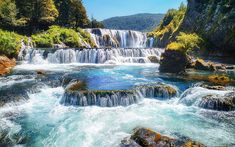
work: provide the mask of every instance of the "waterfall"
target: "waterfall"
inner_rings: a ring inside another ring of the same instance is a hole
[[[234,91],[220,90],[213,90],[200,87],[192,87],[194,88],[190,88],[184,92],[181,96],[179,100],[179,103],[182,103],[188,106],[197,106],[205,109],[209,109],[221,111],[230,111],[235,109],[235,93]]]
[[[90,106],[94,105],[104,107],[105,107],[126,106],[137,103],[141,98],[141,96],[133,93],[134,92],[116,91],[91,91],[81,92],[77,91],[79,92],[66,92],[61,100],[61,104],[67,105],[82,106]]]
[[[178,92],[176,88],[168,85],[158,84],[160,85],[147,85],[137,86],[136,89],[137,92],[142,93],[140,94],[144,97],[150,98],[165,99],[169,99],[178,95]]]
[[[105,29],[101,29],[95,28],[97,29],[86,29],[86,31],[88,31],[90,33],[93,40],[96,44],[98,48],[103,47],[111,47],[118,48],[116,47],[127,48],[145,48],[146,46],[147,38],[146,33],[138,32],[139,31],[123,30],[115,30]]]
[[[60,102],[62,104],[67,106],[71,105],[76,106],[93,106],[93,105],[105,107],[126,106],[137,103],[145,97],[150,98],[154,98],[162,100],[165,99],[169,99],[176,96],[178,92],[177,91],[174,87],[167,85],[163,84],[151,85],[147,85],[137,86],[130,90],[97,90],[99,91],[91,90],[73,90],[74,87],[70,88],[73,83],[67,86],[64,94]]]
[[[69,49],[49,50],[32,49],[28,50],[26,54],[23,58],[28,63],[35,64],[50,63],[54,63],[58,64],[63,63],[92,63],[101,64],[108,63],[106,64],[125,63],[150,63],[149,57],[154,56],[158,59],[160,59],[160,57],[163,51],[164,50],[156,48],[146,49],[142,49],[138,48],[134,49],[113,48],[111,49]]]
[[[151,38],[148,38],[148,42],[147,46],[151,48],[154,47],[154,41],[155,41],[153,37],[149,37]]]

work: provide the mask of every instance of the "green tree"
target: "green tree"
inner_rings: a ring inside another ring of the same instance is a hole
[[[14,0],[0,0],[0,25],[3,27],[8,27],[14,25],[15,25],[15,23],[17,11],[16,7],[15,2]]]
[[[93,18],[93,17],[92,15],[90,26],[92,28],[104,28],[104,27],[103,23],[100,22]]]
[[[87,16],[86,10],[81,0],[57,0],[55,1],[58,11],[59,9],[59,18],[58,16],[57,22],[59,25],[71,27],[75,28],[80,27],[82,27],[83,28],[88,26],[90,22]]]
[[[38,21],[42,23],[50,24],[55,21],[56,18],[58,17],[59,13],[54,4],[54,1],[52,0],[40,0],[39,7],[39,19]]]
[[[81,27],[83,28],[88,26],[89,24],[89,19],[88,19],[85,7],[83,5],[81,0],[70,0],[70,7],[69,20],[71,23],[72,27],[77,28],[77,27]]]

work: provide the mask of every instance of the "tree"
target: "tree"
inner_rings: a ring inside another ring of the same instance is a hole
[[[89,20],[87,16],[85,7],[83,5],[81,0],[70,0],[70,7],[69,20],[71,23],[72,27],[77,28],[77,27],[81,27],[83,28],[88,26],[89,24]]]
[[[92,15],[90,26],[92,28],[104,28],[104,27],[103,23],[100,22],[93,18],[93,17]]]
[[[68,19],[70,7],[69,6],[69,0],[55,0],[55,4],[59,12],[59,15],[56,21],[57,24],[61,26],[67,26],[69,25],[69,21]]]
[[[59,13],[54,4],[53,0],[41,0],[39,4],[39,19],[38,21],[45,24],[50,24],[55,21],[56,18],[58,17]]]
[[[8,27],[14,25],[15,25],[16,16],[17,12],[15,2],[14,0],[1,0],[0,3],[0,25],[4,27]]]
[[[78,27],[82,27],[83,28],[88,26],[89,24],[90,23],[88,18],[87,15],[85,7],[83,5],[81,0],[57,0],[55,1],[58,11],[59,9],[59,18],[58,16],[57,22],[59,25],[76,28]]]

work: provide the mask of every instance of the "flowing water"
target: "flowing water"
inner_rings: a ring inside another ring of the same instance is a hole
[[[116,30],[104,29],[100,29],[96,28],[98,29],[86,29],[90,34],[97,47],[111,47],[118,48],[116,47],[127,48],[143,48],[148,47],[152,48],[154,39],[152,38],[147,38],[147,34],[142,32],[127,30]]]
[[[233,91],[233,88],[224,91],[210,90],[201,87],[194,81],[187,81],[159,73],[158,69],[159,64],[150,63],[147,56],[154,56],[159,59],[163,49],[128,49],[118,48],[116,49],[89,49],[85,50],[73,49],[48,50],[30,49],[20,55],[23,61],[15,67],[12,74],[5,77],[0,78],[0,92],[1,99],[8,99],[12,97],[12,102],[6,104],[0,108],[0,138],[9,139],[13,144],[20,141],[23,146],[42,147],[40,146],[57,147],[75,147],[79,146],[92,147],[98,146],[102,147],[119,146],[122,139],[131,134],[133,129],[137,127],[149,127],[163,134],[176,138],[184,136],[201,142],[208,146],[235,146],[235,111],[227,112],[203,109],[194,103],[204,95],[223,94]],[[97,91],[106,91],[106,95],[101,98],[96,94],[96,99],[114,99],[117,101],[109,105],[101,104],[94,105],[86,103],[79,104],[74,102],[69,103],[65,103],[66,83],[67,79],[74,80],[80,80],[86,83],[88,90],[92,91],[92,96]],[[156,89],[156,85],[161,87],[162,85],[171,87],[177,91],[175,95],[170,95],[163,89]],[[126,103],[119,103],[119,99],[124,96],[127,98],[138,98],[138,100]],[[134,91],[134,95],[128,91],[130,90]],[[13,101],[19,97],[19,101],[15,102]],[[122,41],[124,47],[126,41]]]

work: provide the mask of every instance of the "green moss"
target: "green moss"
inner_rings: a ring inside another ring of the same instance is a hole
[[[84,41],[91,45],[93,47],[95,46],[94,42],[91,40],[91,36],[86,32],[81,29],[77,28],[78,32],[77,33],[74,29],[70,29],[57,26],[51,26],[50,29],[45,32],[40,33],[35,35],[32,35],[32,40],[36,46],[37,47],[44,48],[53,47],[53,44],[59,44],[63,43],[67,46],[76,48],[77,47],[85,47],[83,46],[82,46],[82,42],[84,42]]]
[[[25,40],[26,42],[27,38],[26,37],[19,35],[13,32],[4,31],[0,29],[0,54],[5,55],[9,57],[17,57],[18,54],[21,48],[21,42]]]

